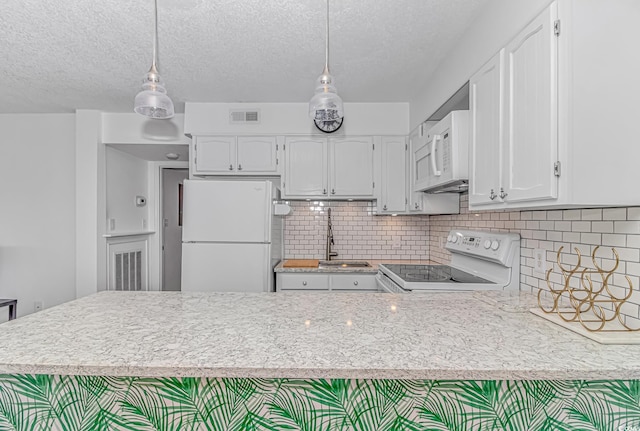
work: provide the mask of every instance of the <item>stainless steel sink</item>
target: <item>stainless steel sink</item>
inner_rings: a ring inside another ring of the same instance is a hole
[[[320,260],[318,267],[321,268],[333,268],[337,269],[344,268],[361,268],[372,267],[367,261],[346,261],[334,260],[330,261],[326,260]]]

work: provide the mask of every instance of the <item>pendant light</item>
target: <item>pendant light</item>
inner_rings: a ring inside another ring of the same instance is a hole
[[[174,117],[174,106],[172,100],[168,97],[157,68],[157,55],[158,35],[157,28],[158,24],[157,11],[157,0],[154,0],[154,26],[153,49],[153,57],[151,67],[143,79],[142,90],[136,95],[134,103],[134,111],[137,113],[153,119],[168,119]]]
[[[334,80],[329,71],[329,0],[327,0],[326,31],[325,65],[322,74],[317,78],[315,94],[310,101],[309,106],[309,117],[317,122],[327,122],[341,120],[344,115],[343,104],[342,100],[338,94],[336,88],[333,84]]]

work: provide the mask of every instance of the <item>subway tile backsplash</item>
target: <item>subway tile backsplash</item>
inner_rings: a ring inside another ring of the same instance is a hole
[[[374,216],[373,202],[361,201],[344,202],[340,201],[290,201],[294,213],[285,220],[285,257],[292,259],[323,259],[325,255],[327,226],[327,208],[331,208],[334,239],[332,250],[339,252],[336,259],[402,259],[423,260],[428,258],[429,246],[429,216]]]
[[[631,280],[635,291],[622,311],[629,326],[640,327],[640,294],[637,289],[640,285],[640,219],[640,207],[623,208],[552,210],[486,212],[469,212],[468,207],[468,195],[464,194],[461,198],[461,211],[460,215],[444,216],[432,216],[429,220],[430,237],[429,244],[429,258],[440,263],[447,263],[450,259],[450,254],[440,246],[451,229],[462,228],[482,230],[515,232],[521,234],[521,290],[537,293],[539,289],[546,289],[546,274],[534,270],[534,249],[545,249],[547,269],[554,267],[551,279],[556,289],[562,286],[562,278],[556,264],[558,248],[564,247],[561,262],[568,265],[577,263],[576,249],[583,255],[581,265],[594,268],[591,256],[594,249],[598,246],[596,263],[607,271],[615,266],[615,261],[611,248],[615,247],[619,255],[619,265],[615,272],[611,285],[612,292],[618,296],[628,292],[628,286],[625,275]],[[593,277],[596,286],[599,277],[596,273]]]

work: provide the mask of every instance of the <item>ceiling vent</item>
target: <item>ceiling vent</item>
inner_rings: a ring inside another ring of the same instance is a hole
[[[230,110],[230,124],[260,124],[260,111],[256,109],[254,110]]]

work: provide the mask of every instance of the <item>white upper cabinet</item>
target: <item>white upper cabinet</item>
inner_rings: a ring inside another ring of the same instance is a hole
[[[407,185],[408,189],[409,205],[408,209],[411,213],[416,212],[418,213],[422,211],[422,197],[424,193],[415,190],[415,184],[426,180],[426,143],[426,133],[424,133],[423,126],[420,125],[410,133],[409,140],[409,156],[408,183]],[[418,152],[424,149],[424,156],[422,174],[419,174],[419,164],[416,155],[417,152],[419,159],[422,153]]]
[[[392,213],[405,213],[408,203],[408,199],[407,194],[408,190],[407,183],[408,177],[406,172],[408,152],[406,139],[403,135],[402,137],[382,137],[380,141],[380,156],[376,166],[379,166],[378,170],[379,174],[376,178],[377,188],[377,214]]]
[[[558,160],[557,88],[558,54],[558,39],[554,31],[554,24],[558,17],[557,5],[553,3],[520,32],[505,48],[505,108],[503,112],[505,126],[503,161],[506,168],[503,172],[504,176],[501,186],[505,189],[502,193],[498,190],[499,198],[509,202],[526,201],[557,198],[557,178],[554,174],[554,165]]]
[[[285,164],[283,184],[283,196],[290,197],[303,197],[301,198],[321,196],[324,197],[328,196],[328,165],[327,140],[323,138],[317,138],[304,137],[300,138],[287,138],[285,144]]]
[[[360,138],[329,138],[330,172],[330,195],[336,197],[355,197],[372,198],[374,186],[373,174],[374,156],[374,146],[372,137],[364,137]]]
[[[278,145],[275,137],[237,137],[237,172],[266,173],[273,173],[277,172],[278,166],[278,159],[277,155]]]
[[[374,146],[372,137],[355,138],[326,138],[303,137],[299,138],[287,138],[285,145],[285,164],[283,184],[283,197],[290,198],[361,199],[372,199],[374,186],[373,173],[373,162]]]
[[[558,179],[554,172],[554,166],[558,160],[557,87],[557,38],[554,28],[558,13],[556,4],[552,3],[544,12],[528,25],[504,48],[470,78],[470,181],[469,206],[475,209],[526,206],[528,202],[557,198]]]
[[[192,175],[278,175],[278,143],[276,137],[227,137],[197,136],[192,139]]]
[[[483,205],[495,203],[502,179],[501,170],[502,132],[503,68],[504,50],[501,50],[470,79],[470,173],[469,196],[470,205]]]
[[[209,137],[203,136],[193,138],[192,145],[193,150],[189,153],[193,155],[193,167],[192,172],[195,174],[218,174],[222,173],[227,174],[234,172],[236,164],[236,137]]]
[[[640,205],[640,195],[630,190],[628,185],[640,183],[640,170],[636,167],[640,154],[640,146],[633,144],[637,139],[637,122],[640,115],[636,97],[630,97],[629,91],[640,77],[640,59],[633,54],[632,41],[640,40],[640,2],[613,2],[556,0],[528,24],[492,59],[470,79],[471,141],[469,206],[473,210],[556,208]],[[605,22],[616,24],[609,26],[601,26]]]

